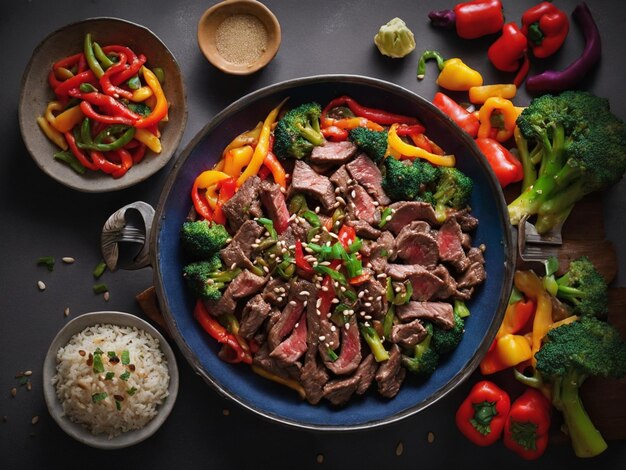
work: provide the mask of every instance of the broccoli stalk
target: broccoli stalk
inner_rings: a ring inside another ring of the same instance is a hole
[[[579,389],[587,378],[593,376],[619,378],[626,376],[626,344],[615,327],[592,316],[583,316],[580,320],[562,325],[549,331],[542,346],[535,355],[537,376],[532,378],[516,373],[517,378],[528,385],[538,387],[547,382],[551,387],[553,405],[562,413],[575,454],[579,457],[593,457],[603,452],[607,447],[606,442],[591,420],[585,409],[579,394]]]
[[[574,205],[587,194],[604,189],[619,181],[626,170],[626,155],[623,151],[626,140],[626,127],[623,121],[611,113],[608,101],[588,92],[570,90],[557,95],[544,95],[534,99],[516,120],[521,135],[517,141],[525,171],[531,181],[533,172],[537,171],[537,179],[530,185],[523,184],[524,189],[518,198],[511,202],[508,207],[510,222],[516,226],[525,217],[537,215],[536,229],[540,233],[545,233],[566,220]],[[536,147],[529,153],[523,150],[531,143]]]
[[[425,327],[427,331],[427,336],[415,346],[413,356],[402,355],[402,364],[412,373],[420,377],[427,377],[433,374],[437,367],[439,359],[439,355],[431,346],[431,341],[433,333],[433,325],[429,322],[425,322]]]
[[[444,222],[446,219],[450,210],[465,208],[469,203],[473,186],[473,180],[467,176],[455,167],[445,167],[440,169],[440,176],[437,184],[437,188],[433,195],[436,219],[440,222]]]
[[[279,157],[284,159],[291,158],[302,159],[310,154],[314,146],[318,146],[323,144],[325,140],[321,132],[320,127],[321,106],[314,102],[302,104],[288,111],[278,122],[274,130],[274,141],[273,152]]]

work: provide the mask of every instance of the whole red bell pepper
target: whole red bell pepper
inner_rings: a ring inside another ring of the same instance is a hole
[[[530,64],[527,51],[528,43],[527,37],[519,27],[513,21],[503,25],[501,36],[489,47],[487,55],[489,59],[495,68],[501,71],[508,72],[519,71],[514,80],[514,84],[518,86],[522,83],[529,70]]]
[[[508,150],[496,140],[488,137],[474,139],[477,145],[485,156],[501,186],[503,188],[512,183],[523,180],[523,167],[520,161]]]
[[[512,403],[505,426],[503,436],[504,445],[518,454],[526,460],[533,460],[539,458],[545,451],[548,444],[551,419],[551,402],[539,391],[529,387],[525,392]]]
[[[488,446],[494,443],[501,437],[510,408],[510,399],[508,393],[490,381],[483,380],[476,383],[458,409],[456,413],[456,425],[463,435],[476,445],[483,446]]]
[[[474,138],[477,136],[479,125],[480,124],[478,118],[475,114],[470,112],[447,95],[441,92],[437,92],[434,96],[432,103],[455,122],[461,129]]]
[[[428,15],[433,26],[441,28],[451,28],[454,26],[459,37],[466,39],[473,39],[496,33],[501,29],[504,23],[504,18],[502,5],[500,0],[474,0],[457,4],[453,10],[448,9],[444,10],[430,12]]]
[[[540,58],[545,58],[550,56],[556,52],[562,45],[566,38],[569,31],[569,20],[567,14],[549,2],[542,2],[527,10],[522,16],[522,32],[527,37],[534,56]]]

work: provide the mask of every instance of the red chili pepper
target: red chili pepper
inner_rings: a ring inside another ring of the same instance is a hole
[[[510,398],[506,392],[492,382],[484,380],[476,383],[458,409],[456,413],[456,425],[463,435],[476,445],[483,446],[488,446],[494,443],[501,437],[510,408]]]
[[[526,36],[514,22],[508,22],[502,28],[502,35],[489,47],[487,55],[489,59],[496,69],[506,72],[512,72],[519,71],[515,80],[517,87],[522,82],[526,75],[530,64],[527,53],[528,41]]]
[[[504,24],[503,8],[500,0],[474,0],[467,2],[458,4],[454,7],[456,31],[459,37],[466,39],[472,39],[499,32]]]
[[[235,194],[237,187],[236,183],[237,179],[235,177],[231,177],[221,181],[217,183],[218,199],[214,211],[213,216],[213,220],[217,223],[222,224],[222,225],[226,223],[226,217],[222,209],[223,205]]]
[[[80,107],[83,112],[85,116],[96,121],[108,124],[121,124],[130,126],[134,126],[133,125],[135,121],[126,117],[118,115],[113,116],[101,114],[95,111],[89,102],[85,101],[80,102]]]
[[[295,261],[297,268],[301,270],[302,274],[308,277],[314,275],[315,271],[308,261],[305,258],[301,240],[296,238],[295,247]]]
[[[523,168],[521,162],[509,151],[496,140],[488,137],[475,139],[477,146],[485,156],[487,160],[494,172],[502,188],[506,187],[511,183],[517,182],[523,180]]]
[[[522,31],[527,38],[535,57],[542,58],[548,57],[556,52],[562,45],[566,38],[569,31],[569,20],[567,14],[549,2],[542,2],[527,10],[522,16]]]
[[[551,418],[551,402],[539,391],[533,388],[529,388],[512,403],[504,429],[503,440],[505,446],[527,460],[534,460],[540,457],[546,450],[548,443]]]
[[[115,154],[119,157],[120,161],[119,168],[112,172],[112,176],[115,178],[119,178],[123,176],[133,165],[133,160],[132,156],[130,152],[122,148],[114,150]]]
[[[68,131],[63,134],[73,155],[78,159],[82,166],[93,171],[97,171],[98,167],[86,156],[82,150],[77,147],[76,141],[72,133]]]
[[[477,136],[478,130],[480,124],[478,118],[475,114],[469,112],[464,107],[460,105],[454,100],[442,92],[437,92],[434,96],[432,103],[455,122],[461,129],[474,138]]]
[[[127,68],[127,57],[123,54],[119,54],[119,61],[110,66],[103,74],[100,78],[99,81],[103,91],[108,95],[114,98],[122,97],[130,100],[133,96],[132,92],[123,89],[111,83],[111,76],[123,71]]]
[[[363,274],[353,277],[349,280],[349,284],[354,285],[360,285],[366,282],[370,279],[371,279],[371,273],[369,272],[364,272]]]
[[[390,125],[395,123],[406,124],[417,124],[418,122],[417,118],[392,113],[379,109],[366,107],[361,105],[350,97],[345,95],[334,99],[326,106],[322,112],[322,118],[325,118],[329,110],[341,106],[347,106],[356,116],[365,118],[381,125]]]
[[[107,54],[113,53],[118,54],[124,54],[127,58],[130,63],[132,63],[136,61],[138,57],[131,48],[125,46],[119,45],[107,45],[102,47],[102,50]]]
[[[132,165],[132,157],[128,151],[123,151],[123,153],[112,152],[105,152],[109,156],[116,155],[119,163],[113,161],[102,152],[94,150],[90,150],[89,153],[96,167],[105,173],[110,174],[115,178],[118,178],[124,175]]]
[[[102,93],[96,92],[83,93],[76,89],[71,89],[69,95],[80,99],[98,107],[109,115],[123,117],[130,120],[131,124],[142,117],[128,108],[121,102],[110,96]]]
[[[191,191],[191,198],[195,209],[198,214],[203,218],[212,222],[213,218],[213,212],[208,203],[204,194],[205,190],[198,188],[195,182]]]
[[[339,128],[339,127],[332,125],[331,126],[323,127],[321,130],[323,136],[328,140],[337,142],[338,141],[345,141],[348,137],[349,133],[348,130]]]
[[[140,144],[134,147],[133,148],[132,156],[133,164],[136,164],[142,161],[145,155],[146,149],[146,145],[142,143],[138,143]],[[138,141],[133,141],[136,142]]]
[[[423,134],[426,130],[424,126],[420,124],[415,124],[413,125],[399,125],[396,130],[397,135],[402,136],[411,136],[421,134]]]
[[[350,245],[356,238],[356,233],[355,229],[351,226],[343,224],[338,233],[338,238],[344,249],[349,249]]]
[[[131,61],[129,65],[126,69],[111,77],[111,81],[113,85],[119,85],[137,74],[143,65],[146,63],[147,59],[145,55],[141,54],[136,57],[134,61]]]
[[[82,52],[69,56],[59,60],[53,64],[52,69],[54,70],[61,67],[69,69],[78,64],[81,57],[84,58],[84,54]]]
[[[233,363],[244,362],[248,364],[252,364],[252,359],[249,352],[244,351],[234,335],[228,332],[227,329],[220,324],[215,317],[210,314],[203,301],[197,299],[193,314],[195,319],[208,334],[223,345],[222,351],[219,356],[223,359]]]
[[[57,97],[62,98],[67,98],[68,92],[72,89],[77,88],[83,83],[96,83],[96,78],[93,72],[90,69],[83,72],[79,73],[72,77],[62,82],[58,86],[54,88],[54,92]]]

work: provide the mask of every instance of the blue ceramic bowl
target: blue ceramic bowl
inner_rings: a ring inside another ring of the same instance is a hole
[[[269,419],[302,428],[339,431],[360,429],[390,423],[416,413],[440,399],[468,377],[475,370],[495,336],[505,310],[513,280],[515,254],[505,201],[500,187],[488,163],[470,138],[428,101],[401,87],[379,80],[359,76],[325,75],[292,80],[264,88],[236,101],[220,113],[197,134],[178,159],[166,183],[158,204],[151,237],[152,261],[158,298],[167,323],[176,342],[186,358],[199,375],[219,392],[244,407]],[[466,333],[460,345],[438,368],[429,380],[420,382],[408,375],[397,397],[385,400],[373,390],[360,397],[353,397],[345,407],[338,408],[323,402],[314,406],[302,400],[292,390],[260,377],[243,364],[234,365],[221,361],[217,355],[219,347],[198,325],[192,315],[194,300],[186,290],[181,274],[183,259],[179,244],[179,230],[191,207],[189,192],[196,176],[213,165],[224,147],[238,134],[253,127],[284,98],[290,96],[293,103],[315,100],[323,104],[344,93],[367,106],[380,108],[397,113],[417,116],[427,127],[428,134],[449,152],[457,156],[458,167],[475,181],[471,203],[473,214],[481,221],[473,237],[473,245],[484,244],[487,248],[485,255],[487,278],[468,304],[471,314],[466,323]]]

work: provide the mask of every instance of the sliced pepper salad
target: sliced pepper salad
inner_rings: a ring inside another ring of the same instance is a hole
[[[162,68],[149,69],[146,65],[147,59],[145,55],[136,53],[129,47],[116,44],[101,46],[87,33],[84,38],[83,51],[59,60],[53,64],[48,76],[48,83],[55,96],[48,104],[43,115],[37,117],[37,122],[44,133],[60,149],[53,157],[67,165],[80,175],[88,170],[99,171],[119,179],[134,165],[143,160],[147,148],[158,155],[161,151],[160,131],[159,124],[167,121],[169,104],[161,85],[164,79]]]

